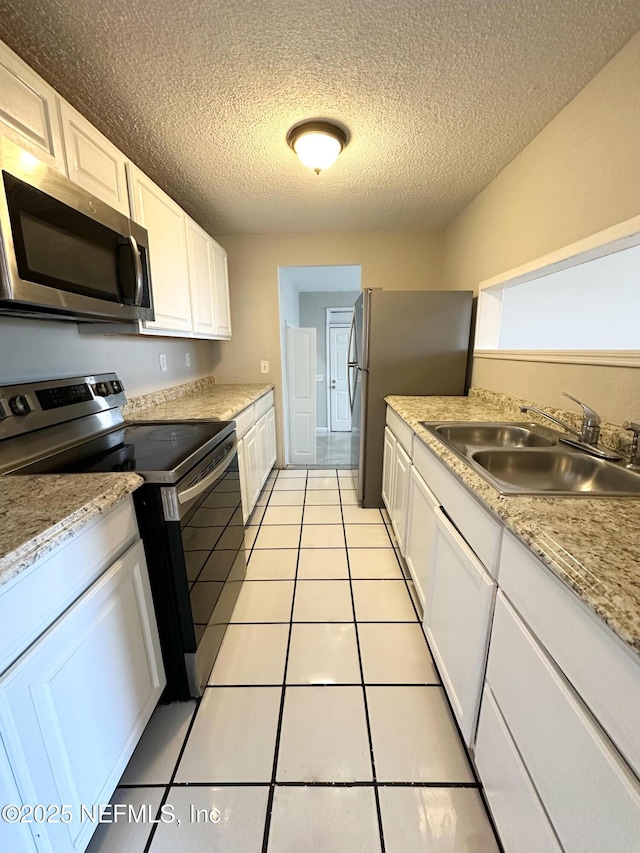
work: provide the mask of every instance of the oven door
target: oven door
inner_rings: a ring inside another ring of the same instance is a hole
[[[199,464],[195,475],[187,475],[175,489],[163,489],[163,511],[175,593],[174,602],[180,625],[184,669],[190,696],[200,696],[206,685],[246,574],[245,542],[237,454],[237,441],[234,434],[218,456],[214,454]],[[168,699],[187,698],[179,689],[168,694]]]
[[[53,170],[5,140],[0,143],[0,231],[3,243],[0,258],[3,268],[0,283],[0,306],[4,310],[41,314],[55,313],[76,318],[124,321],[153,318],[148,257],[148,235],[144,229]]]

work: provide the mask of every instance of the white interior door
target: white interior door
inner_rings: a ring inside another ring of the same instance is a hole
[[[329,332],[330,406],[330,432],[351,431],[351,415],[347,377],[347,362],[349,339],[349,327],[342,327],[330,326]]]
[[[288,327],[286,332],[289,417],[290,463],[295,465],[316,464],[316,328],[298,328]]]

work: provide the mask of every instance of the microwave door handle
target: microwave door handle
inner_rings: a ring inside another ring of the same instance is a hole
[[[128,235],[128,238],[133,258],[135,273],[135,282],[136,282],[134,298],[134,305],[138,307],[142,306],[143,286],[143,274],[141,257],[137,242],[133,235]]]

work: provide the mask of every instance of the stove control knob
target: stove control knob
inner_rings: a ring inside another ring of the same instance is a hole
[[[28,399],[26,395],[16,395],[9,400],[9,405],[13,413],[18,416],[25,416],[32,410]]]
[[[105,397],[109,394],[109,390],[108,386],[103,381],[92,386],[95,396]]]
[[[0,422],[13,414],[12,413],[9,407],[5,398],[0,398]]]

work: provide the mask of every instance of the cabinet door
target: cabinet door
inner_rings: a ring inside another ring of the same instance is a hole
[[[149,236],[149,255],[155,316],[155,321],[145,321],[145,328],[156,330],[173,330],[190,332],[192,326],[188,274],[185,215],[180,207],[133,164],[127,163],[133,219],[147,229]]]
[[[158,701],[165,682],[158,637],[142,543],[138,540],[8,671],[0,682],[0,723],[18,787],[26,802],[70,806],[75,819],[69,823],[37,824],[33,832],[47,837],[43,846],[56,852],[84,849],[96,825],[79,819],[81,805],[107,804]]]
[[[269,473],[275,464],[277,456],[275,409],[273,406],[267,413],[267,419],[268,431],[267,431],[269,447],[268,462],[268,471]]]
[[[562,674],[550,660],[501,592],[495,610],[487,680],[513,739],[564,850],[568,853],[598,853],[602,851],[637,851],[640,834],[640,783]]]
[[[257,424],[260,459],[259,484],[261,490],[270,469],[269,460],[269,449],[268,426],[267,415],[265,414],[260,419]]]
[[[126,159],[122,153],[80,114],[67,103],[60,100],[60,109],[68,175],[70,179],[112,207],[129,217],[130,213],[125,168]]]
[[[439,504],[416,469],[412,466],[410,475],[409,500],[405,549],[405,558],[414,582],[415,588],[423,608],[425,604],[426,591],[429,587],[432,570],[433,550],[436,528],[436,514]]]
[[[232,333],[231,326],[228,271],[227,252],[218,244],[211,239],[211,247],[214,271],[215,306],[216,324],[216,338],[230,338]]]
[[[258,427],[256,423],[246,434],[244,438],[245,452],[248,473],[247,477],[249,514],[253,509],[260,492],[261,485],[260,481],[261,463],[259,443]]]
[[[383,470],[382,489],[382,497],[391,518],[392,509],[393,479],[395,464],[395,450],[397,442],[393,434],[388,427],[385,427],[384,436]]]
[[[398,441],[395,451],[394,475],[391,520],[400,550],[404,557],[407,520],[411,463],[411,459]]]
[[[65,173],[61,128],[57,104],[57,94],[39,76],[5,45],[0,42],[0,134],[34,155],[45,164]]]
[[[9,823],[0,816],[0,850],[12,853],[36,853],[37,849],[28,825],[24,823]],[[18,790],[12,770],[0,734],[0,807],[7,805],[21,806],[23,801]]]
[[[466,743],[472,745],[475,733],[481,690],[485,669],[489,632],[495,596],[496,584],[460,535],[439,508],[436,513],[436,529],[432,578],[427,593],[427,602],[425,610],[425,629],[443,681]]]
[[[561,849],[546,814],[498,707],[490,688],[486,685],[484,689],[475,750],[476,765],[504,848],[509,853],[561,853]]]
[[[250,488],[249,477],[250,479],[248,458],[245,452],[245,440],[242,438],[238,440],[237,451],[240,484],[243,519],[245,525],[251,512],[250,503]]]
[[[186,219],[190,291],[193,331],[197,334],[209,337],[215,336],[217,332],[215,310],[214,273],[214,261],[211,245],[211,239],[194,221]]]

